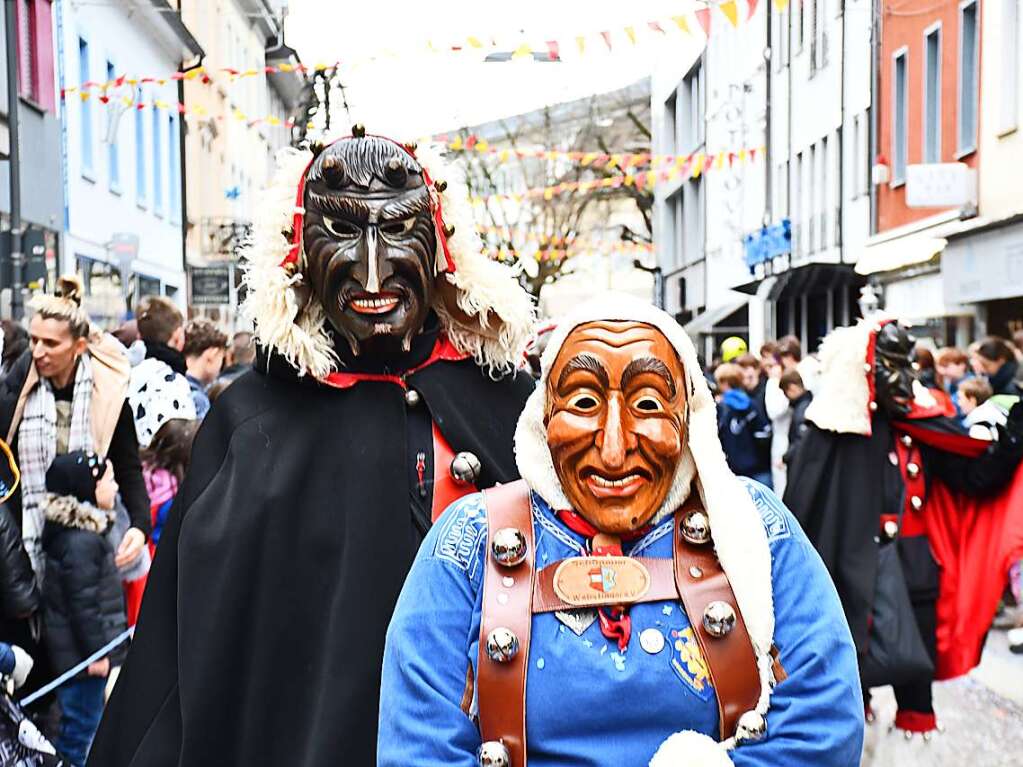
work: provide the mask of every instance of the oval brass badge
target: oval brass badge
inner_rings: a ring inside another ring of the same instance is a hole
[[[650,586],[650,573],[643,564],[632,558],[619,556],[572,557],[562,561],[555,571],[553,586],[558,597],[567,603],[576,606],[629,604],[643,598]]]

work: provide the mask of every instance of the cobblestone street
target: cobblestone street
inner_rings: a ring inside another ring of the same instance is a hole
[[[890,687],[874,690],[873,701],[878,720],[867,728],[862,767],[1020,767],[1023,763],[1023,656],[1009,653],[1005,631],[992,630],[981,665],[967,677],[937,684],[935,690],[935,707],[943,731],[926,743],[918,736],[907,742],[900,731],[889,731],[895,715],[895,701]]]

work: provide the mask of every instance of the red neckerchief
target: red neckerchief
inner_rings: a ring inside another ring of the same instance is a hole
[[[399,374],[383,374],[356,372],[334,372],[321,379],[322,383],[335,388],[345,389],[350,388],[361,381],[380,381],[393,383],[404,389],[407,388],[406,378],[438,361],[460,361],[466,359],[468,355],[457,350],[444,333],[438,335],[433,349],[428,359],[416,366]]]
[[[616,642],[621,653],[626,651],[631,637],[631,619],[625,606],[599,607],[597,611],[602,634],[608,639]],[[592,547],[592,540],[600,531],[573,510],[559,510],[556,515],[565,526],[590,541],[593,556],[624,556],[621,545],[601,546]],[[635,541],[647,534],[652,526],[648,524],[637,530],[620,535],[622,541]]]

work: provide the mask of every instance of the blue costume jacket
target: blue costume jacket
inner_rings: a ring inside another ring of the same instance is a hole
[[[632,639],[625,653],[603,636],[596,621],[578,636],[551,613],[534,615],[527,678],[527,748],[531,767],[575,765],[646,765],[662,742],[675,732],[691,729],[718,739],[717,701],[685,611],[676,601],[632,605]],[[383,670],[377,767],[474,767],[481,739],[475,722],[463,708],[476,675],[486,540],[486,514],[480,494],[465,497],[448,508],[426,538],[402,592],[388,631]],[[739,767],[855,767],[860,762],[863,733],[863,706],[853,643],[837,596],[824,565],[789,512],[769,489],[744,479],[761,515],[771,549],[776,645],[788,676],[772,693],[765,740],[738,747],[729,754]],[[586,552],[584,539],[562,525],[544,501],[532,494],[537,568]],[[626,555],[671,558],[673,521],[669,516],[642,538],[625,546]],[[660,652],[649,653],[640,646],[640,634],[654,628],[666,639]]]

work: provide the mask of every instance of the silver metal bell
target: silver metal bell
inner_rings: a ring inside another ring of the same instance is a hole
[[[918,496],[911,496],[910,502],[914,510],[920,510],[923,505],[923,500]]]
[[[508,750],[500,741],[486,741],[480,747],[478,753],[478,764],[482,767],[510,767],[511,763],[511,758]]]
[[[915,478],[919,475],[920,471],[919,465],[914,462],[909,462],[906,467],[907,475],[911,478]]]
[[[887,520],[883,526],[883,532],[888,540],[893,540],[897,537],[899,530],[899,524],[893,520]]]
[[[405,393],[405,401],[408,407],[415,407],[421,402],[421,395],[414,389],[408,389]]]
[[[514,567],[520,564],[525,560],[527,553],[527,542],[524,534],[516,528],[507,527],[495,531],[491,547],[493,556],[497,563],[505,567]]]
[[[510,629],[503,627],[497,627],[488,634],[486,642],[486,649],[488,657],[493,661],[502,663],[511,661],[517,654],[519,650],[519,641],[516,635]]]
[[[474,484],[479,478],[482,468],[481,462],[476,455],[470,452],[459,452],[453,459],[450,465],[450,473],[453,479],[461,485]]]
[[[733,630],[736,622],[736,614],[734,608],[727,602],[717,600],[709,603],[704,610],[703,619],[703,625],[705,629],[711,636],[719,638],[725,636]]]
[[[908,435],[904,435],[900,438],[902,443],[906,447],[912,447],[913,443],[912,438]]]
[[[735,736],[736,743],[740,745],[755,742],[761,740],[765,737],[767,728],[766,721],[762,715],[752,709],[741,715],[738,721]]]
[[[688,542],[695,545],[700,545],[708,543],[711,539],[711,534],[708,515],[702,511],[695,510],[687,512],[681,522],[680,529],[682,537]]]

